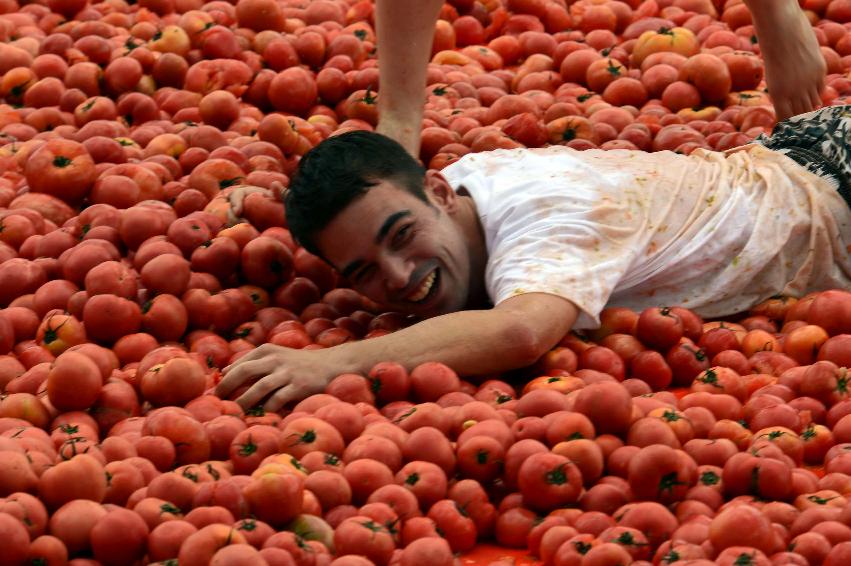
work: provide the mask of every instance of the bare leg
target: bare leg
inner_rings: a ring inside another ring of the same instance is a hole
[[[378,131],[398,141],[415,157],[419,157],[421,123],[422,119],[427,68],[431,50],[436,20],[443,4],[443,0],[376,0],[376,23],[380,84]]]

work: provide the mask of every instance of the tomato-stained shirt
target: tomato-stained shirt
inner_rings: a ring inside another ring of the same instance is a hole
[[[812,290],[851,286],[851,210],[829,181],[809,172],[788,157],[757,145],[730,155],[700,150],[688,156],[665,151],[652,153],[624,150],[574,150],[561,146],[536,149],[499,150],[467,155],[441,171],[456,191],[464,186],[475,202],[484,232],[489,256],[486,272],[486,287],[494,305],[520,293],[539,292],[555,294],[571,301],[581,310],[576,329],[599,326],[599,312],[606,306],[623,306],[638,310],[651,306],[685,306],[708,318],[738,313],[775,294],[800,296]]]

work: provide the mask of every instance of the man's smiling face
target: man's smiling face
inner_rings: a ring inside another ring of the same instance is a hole
[[[386,308],[416,315],[425,318],[462,310],[467,303],[470,286],[470,255],[463,232],[457,220],[457,198],[447,184],[436,190],[426,189],[430,202],[426,203],[389,180],[383,180],[353,201],[330,221],[314,238],[322,255],[352,284],[353,288]]]

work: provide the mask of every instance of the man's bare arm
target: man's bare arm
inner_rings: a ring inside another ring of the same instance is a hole
[[[826,69],[826,64],[820,50],[818,42],[810,24],[799,5],[798,0],[743,0],[750,10],[765,64],[767,88],[774,104],[778,120],[810,111],[821,105],[820,92],[823,86]]]
[[[525,366],[534,362],[562,339],[576,321],[577,310],[569,301],[553,295],[531,293],[514,297],[489,310],[461,311],[426,320],[407,329],[376,339],[341,345],[339,353],[345,364],[365,372],[381,360],[395,360],[410,368],[428,361],[438,361],[448,365],[463,375],[482,375]]]
[[[379,86],[379,122],[377,131],[394,139],[406,148],[415,158],[419,157],[421,125],[424,105],[427,68],[432,46],[436,22],[443,0],[376,0],[376,24],[380,88]]]
[[[261,378],[238,400],[243,407],[254,406],[271,395],[265,405],[266,410],[276,411],[289,402],[323,390],[326,384],[338,374],[349,372],[365,373],[379,361],[395,361],[410,369],[426,361],[440,361],[463,375],[478,375],[506,371],[531,364],[552,347],[569,331],[577,317],[577,309],[569,301],[553,295],[531,293],[508,299],[494,309],[457,312],[430,319],[383,337],[346,344],[323,350],[303,351],[268,345],[260,347],[226,370],[224,378],[216,391],[224,397],[246,381]]]

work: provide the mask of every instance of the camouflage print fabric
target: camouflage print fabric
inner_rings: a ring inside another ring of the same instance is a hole
[[[851,205],[851,105],[829,107],[799,115],[777,123],[770,136],[762,135],[754,141],[788,156],[811,172],[828,179],[833,182],[842,197]]]

